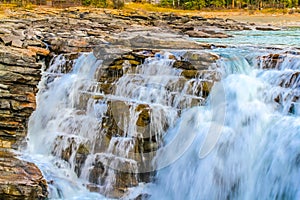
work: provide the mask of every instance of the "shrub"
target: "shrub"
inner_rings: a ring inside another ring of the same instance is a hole
[[[120,9],[124,7],[124,0],[113,0],[113,3],[114,9]]]

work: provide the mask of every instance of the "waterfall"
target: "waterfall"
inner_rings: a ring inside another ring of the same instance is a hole
[[[43,71],[43,75],[38,87],[39,91],[37,97],[37,106],[36,110],[32,115],[29,122],[27,153],[28,154],[25,158],[31,160],[37,164],[44,174],[48,182],[50,193],[49,199],[104,199],[100,195],[91,193],[87,195],[88,191],[83,185],[85,184],[84,180],[79,180],[76,172],[80,166],[80,156],[84,157],[84,151],[87,151],[86,146],[90,146],[95,145],[91,142],[97,140],[95,133],[99,130],[99,122],[102,118],[101,115],[106,111],[106,106],[100,102],[96,104],[91,101],[83,102],[80,91],[89,89],[94,75],[97,68],[102,63],[90,54],[83,54],[76,62],[71,73],[64,73],[64,67],[66,63],[66,59],[61,55],[55,58],[48,70]]]
[[[62,55],[55,57],[48,68],[44,70],[37,97],[37,107],[30,119],[25,158],[34,162],[41,168],[48,182],[50,193],[50,199],[82,199],[135,198],[140,195],[144,195],[152,199],[300,199],[299,163],[300,159],[300,122],[298,117],[300,109],[297,102],[299,98],[299,56],[288,52],[245,47],[194,51],[192,57],[183,51],[161,51],[145,57],[146,52],[128,55],[118,58],[109,66],[104,60],[97,59],[93,53],[83,53],[75,60],[71,70],[66,67],[68,60]],[[212,63],[199,64],[199,60],[191,60],[204,53],[216,58]],[[143,59],[142,63],[132,59],[133,55]],[[187,64],[190,58],[190,63],[199,67],[193,68]]]
[[[158,171],[155,182],[146,188],[145,192],[151,195],[150,199],[265,199],[300,199],[300,171],[299,164],[300,126],[298,104],[299,89],[298,85],[299,55],[282,54],[282,58],[274,62],[272,66],[268,65],[271,53],[267,51],[252,54],[252,50],[246,54],[237,49],[226,49],[227,55],[221,50],[217,50],[222,57],[222,63],[223,77],[220,83],[224,89],[224,98],[223,107],[225,114],[220,129],[215,128],[216,117],[213,113],[214,105],[209,100],[206,105],[193,108],[184,112],[176,126],[169,131],[173,137],[187,131],[193,132],[195,139],[182,155],[170,165]],[[215,145],[205,157],[198,156],[202,146],[209,134],[213,135],[215,139]],[[164,163],[164,158],[159,155],[172,156],[171,152],[165,152],[161,151],[156,157],[158,163]],[[220,97],[211,92],[211,99]],[[175,145],[172,151],[176,151],[180,147]],[[213,127],[218,133],[209,130]],[[223,110],[218,108],[220,116]],[[193,119],[193,123],[185,121]],[[166,143],[171,143],[168,137]]]
[[[50,189],[50,199],[75,199],[84,198],[88,199],[119,198],[129,193],[129,188],[138,186],[142,182],[150,182],[155,170],[153,159],[158,148],[163,145],[163,138],[168,128],[174,126],[182,110],[203,103],[204,99],[202,96],[204,84],[208,84],[206,78],[185,78],[181,75],[182,69],[174,67],[175,56],[180,56],[184,52],[179,52],[172,54],[168,52],[158,52],[147,58],[139,65],[129,64],[137,61],[128,60],[119,65],[109,65],[101,59],[97,59],[93,53],[84,53],[74,61],[72,69],[68,69],[68,59],[61,55],[54,58],[48,68],[44,70],[37,97],[37,108],[30,118],[26,154],[25,158],[37,163],[45,175]],[[105,198],[97,193],[105,194]],[[109,86],[111,91],[107,92]]]

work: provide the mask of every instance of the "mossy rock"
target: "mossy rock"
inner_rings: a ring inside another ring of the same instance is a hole
[[[195,70],[195,68],[190,62],[186,61],[175,61],[173,65],[174,68],[182,69],[187,70]]]
[[[191,79],[191,78],[195,78],[199,75],[199,71],[195,70],[184,70],[181,72],[182,73],[180,74],[186,78]]]
[[[117,65],[113,65],[109,67],[109,69],[114,70],[122,70],[123,69],[123,65],[115,64]]]
[[[135,57],[131,54],[126,54],[128,55],[123,55],[122,58],[128,60],[135,60]]]
[[[89,150],[87,146],[83,144],[80,144],[77,151],[77,154],[81,154],[88,155],[90,151]]]
[[[148,105],[144,104],[139,104],[135,110],[136,112],[140,112],[138,119],[136,123],[137,127],[138,126],[144,127],[150,124],[150,109]]]
[[[134,60],[129,60],[129,63],[132,65],[140,65],[142,63],[140,61]]]

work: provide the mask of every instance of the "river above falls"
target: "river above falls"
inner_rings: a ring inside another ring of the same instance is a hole
[[[237,47],[250,46],[269,48],[288,48],[286,49],[295,48],[299,48],[300,40],[300,28],[288,28],[277,31],[262,31],[256,30],[234,31],[226,32],[234,37],[224,38],[219,39],[217,38],[195,38],[194,40],[198,42],[208,43],[216,45],[239,46]]]

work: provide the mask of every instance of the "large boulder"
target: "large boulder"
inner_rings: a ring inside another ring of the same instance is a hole
[[[35,199],[39,200],[46,199],[48,194],[47,189],[47,184],[41,172],[35,164],[25,161],[16,158],[14,154],[6,150],[0,149],[0,175],[1,173],[0,180],[0,199],[11,200],[20,200],[18,199],[26,200],[30,200]]]

